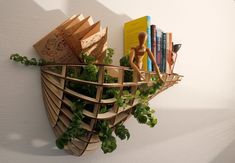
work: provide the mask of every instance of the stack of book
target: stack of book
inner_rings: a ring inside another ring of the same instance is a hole
[[[138,39],[138,34],[143,31],[147,32],[148,36],[146,43],[146,47],[148,47],[152,52],[156,59],[157,64],[161,72],[161,73],[165,73],[169,74],[173,73],[172,67],[173,63],[173,58],[172,50],[173,46],[172,37],[172,33],[165,32],[159,28],[155,25],[151,24],[151,17],[149,16],[145,16],[125,23],[124,26],[124,54],[127,55],[130,53],[130,48],[135,47],[139,44]],[[143,70],[148,71],[153,71],[153,67],[152,62],[146,53],[143,59]]]

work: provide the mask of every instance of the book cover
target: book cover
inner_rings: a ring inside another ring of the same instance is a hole
[[[153,54],[155,59],[156,59],[156,54],[157,50],[155,49],[157,49],[156,45],[157,47],[156,42],[156,34],[157,36],[156,31],[156,25],[151,25],[151,50]],[[152,69],[154,69],[153,63],[152,65]]]
[[[91,17],[84,18],[82,14],[78,15],[74,15],[65,21],[44,37],[41,40],[34,44],[35,49],[42,59],[48,62],[54,62],[64,64],[62,63],[69,64],[75,64],[81,62],[80,57],[80,52],[86,52],[95,56],[97,60],[101,63],[107,48],[107,33],[108,29],[106,28],[102,29],[99,21],[94,23]]]
[[[150,27],[151,23],[151,19],[150,16],[147,16],[147,36],[148,34],[147,42],[147,46],[150,50],[151,52],[151,31]],[[150,57],[147,56],[147,69],[148,71],[152,71],[152,62],[150,58]]]
[[[68,37],[78,28],[90,18],[88,17],[89,18],[84,18],[83,15],[79,15],[81,16],[77,16],[77,18],[72,20],[71,23],[70,23],[66,26],[64,27],[63,31],[66,37]]]
[[[63,33],[65,28],[68,26],[76,19],[84,18],[82,14],[78,15],[74,15],[68,19],[66,20],[56,28],[58,30]]]
[[[83,30],[78,31],[80,30],[79,29],[72,34],[71,38],[75,44],[75,48],[74,48],[76,53],[79,54],[80,54],[81,50],[82,50],[80,46],[79,42],[81,39],[85,39],[94,34],[100,31],[100,21],[99,21],[94,24],[90,26]]]
[[[52,62],[59,63],[64,64],[62,63],[71,64],[75,64],[79,63],[79,62],[77,58],[74,54],[72,50],[69,45],[65,42],[63,37],[60,31],[56,29],[53,30],[53,31],[48,34],[39,41],[33,45],[35,49],[41,58],[47,62]]]
[[[140,32],[144,31],[147,32],[148,36],[145,46],[151,49],[151,45],[150,30],[150,16],[145,16],[128,22],[124,24],[124,55],[126,55],[130,54],[130,50],[132,47],[136,47],[139,43],[138,38],[139,31]],[[148,69],[148,57],[146,53],[145,54],[143,60],[143,70],[147,71]],[[149,66],[149,68],[151,67],[152,69],[152,66]]]

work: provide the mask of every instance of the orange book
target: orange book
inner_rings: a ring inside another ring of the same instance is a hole
[[[171,68],[173,63],[172,62],[172,33],[166,33],[166,45],[167,43],[166,48],[166,72],[167,74],[171,74],[172,72]]]

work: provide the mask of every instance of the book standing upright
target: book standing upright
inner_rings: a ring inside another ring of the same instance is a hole
[[[151,39],[150,20],[150,16],[145,16],[128,22],[124,24],[124,54],[127,55],[130,53],[130,49],[135,46],[138,45],[138,37],[137,37],[139,33],[140,32],[144,31],[147,32],[148,36],[145,46],[151,49]],[[143,60],[143,70],[148,71],[152,71],[152,64],[150,58],[145,53]]]

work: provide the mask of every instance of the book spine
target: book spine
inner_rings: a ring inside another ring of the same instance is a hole
[[[159,29],[157,29],[157,39],[156,37],[157,43],[157,48],[156,61],[160,70],[160,72],[164,72],[162,70],[162,31]]]
[[[156,38],[157,38],[156,34],[157,36],[156,31],[156,25],[151,25],[151,50],[155,59],[156,59],[156,51],[157,53],[156,48],[157,48],[156,45]],[[152,62],[152,70],[154,70],[154,66]]]
[[[169,68],[169,64],[168,59],[169,61],[169,33],[166,33],[166,73],[169,74],[170,72]]]
[[[148,36],[147,37],[147,46],[151,51],[151,31],[150,27],[151,23],[151,19],[150,16],[147,16],[147,31],[146,31]],[[147,69],[148,71],[152,71],[152,62],[150,58],[149,57],[148,55],[147,57]]]
[[[163,33],[162,36],[162,70],[165,74],[166,70],[166,33]]]
[[[168,60],[170,67],[170,73],[172,74],[173,73],[172,68],[173,63],[173,59],[172,56],[173,58],[172,53],[173,49],[172,40],[172,33],[169,33],[169,58],[168,59],[170,60]]]
[[[166,49],[167,47],[166,52],[166,72],[167,74],[171,74],[172,73],[171,69],[172,63],[172,58],[171,54],[172,50],[172,33],[167,33],[166,37],[167,37],[166,41],[167,39],[167,44]]]

